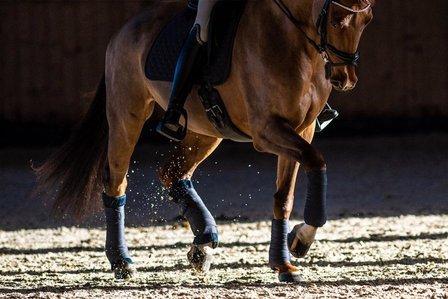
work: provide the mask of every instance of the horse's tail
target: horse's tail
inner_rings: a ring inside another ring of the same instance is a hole
[[[103,190],[103,179],[105,179],[109,130],[106,113],[106,89],[104,75],[87,113],[77,129],[66,143],[43,164],[35,169],[37,177],[37,185],[36,192],[40,193],[49,191],[56,192],[52,212],[58,215],[63,215],[70,213],[77,219],[93,212],[100,206],[100,197]]]

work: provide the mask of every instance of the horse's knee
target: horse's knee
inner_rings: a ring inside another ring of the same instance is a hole
[[[303,152],[300,163],[302,164],[306,172],[317,172],[321,171],[326,170],[326,163],[322,154],[317,151],[313,149],[311,149]]]
[[[278,190],[274,195],[274,207],[273,211],[274,215],[274,218],[279,220],[283,219],[285,220],[289,219],[293,209],[294,194],[289,194],[289,192],[283,192],[282,190]]]

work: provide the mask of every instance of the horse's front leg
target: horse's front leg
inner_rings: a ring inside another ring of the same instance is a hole
[[[271,118],[268,124],[264,124],[254,140],[254,146],[259,150],[274,153],[279,156],[278,169],[277,189],[274,202],[274,219],[272,225],[272,230],[270,254],[270,266],[279,271],[279,278],[283,281],[296,281],[301,280],[296,273],[297,269],[290,264],[288,249],[295,257],[303,257],[313,242],[317,229],[326,223],[326,166],[322,156],[310,143],[314,133],[314,125],[309,127],[299,136],[286,120],[277,118]],[[308,187],[304,213],[305,223],[298,225],[288,234],[289,226],[288,220],[293,206],[293,194],[297,172],[299,166],[298,161],[304,166],[308,179]]]
[[[279,280],[289,282],[301,281],[298,273],[297,268],[290,263],[290,254],[288,248],[287,240],[289,231],[289,219],[293,208],[294,198],[294,189],[299,163],[295,161],[279,156],[277,168],[277,190],[274,196],[273,218],[271,229],[271,241],[269,251],[269,266],[279,274]]]
[[[193,268],[198,271],[207,272],[210,268],[213,251],[218,245],[218,232],[216,223],[212,215],[194,188],[191,179],[192,175],[199,164],[212,153],[220,143],[222,139],[199,135],[192,132],[188,131],[186,138],[182,142],[180,147],[171,159],[160,169],[160,177],[163,184],[169,188],[169,194],[172,200],[179,205],[181,215],[187,219],[190,225],[192,231],[195,236],[190,249],[187,255],[189,261]]]
[[[305,222],[294,226],[293,230],[289,233],[288,238],[288,247],[290,252],[294,257],[298,258],[305,257],[309,249],[314,241],[317,230],[317,226],[309,225]],[[314,124],[304,130],[300,135],[310,144],[314,135],[314,128],[315,130]],[[309,219],[313,209],[311,205],[313,194],[312,190],[308,190],[307,199],[309,196],[308,206],[305,207],[306,211],[305,216],[306,214]],[[323,209],[325,210],[325,198],[325,194],[322,194],[323,198],[323,207],[316,209],[320,211]],[[325,180],[323,188],[326,189],[326,180]],[[313,222],[310,218],[308,223],[312,223]],[[295,179],[296,181],[296,176],[293,177],[295,183]],[[292,191],[292,193],[294,189],[294,185]],[[321,213],[325,214],[325,211]]]

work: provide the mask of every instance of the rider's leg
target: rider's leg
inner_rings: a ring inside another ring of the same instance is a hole
[[[218,0],[199,0],[198,7],[198,12],[196,17],[195,24],[199,24],[201,29],[200,32],[200,39],[205,42],[209,41],[208,40],[208,26],[210,19],[211,12],[214,6]]]
[[[207,43],[208,37],[208,25],[211,12],[217,0],[201,0],[198,5],[198,11],[195,23],[182,49],[177,62],[171,93],[167,110],[164,117],[155,129],[161,134],[176,141],[182,140],[185,136],[186,132],[186,128],[182,127],[179,123],[180,116],[182,115],[186,118],[186,112],[183,107],[186,99],[191,90],[193,83],[192,72],[193,72],[203,44]],[[184,123],[186,127],[187,122]]]

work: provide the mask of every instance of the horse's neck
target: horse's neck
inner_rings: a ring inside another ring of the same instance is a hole
[[[240,48],[244,49],[242,61],[252,61],[251,69],[256,70],[257,81],[261,78],[269,82],[269,86],[283,87],[275,90],[282,94],[285,100],[282,104],[287,111],[289,116],[293,118],[303,112],[303,108],[296,104],[300,102],[315,113],[310,117],[317,116],[317,112],[322,109],[331,90],[331,86],[325,78],[324,65],[322,58],[305,37],[295,26],[272,0],[248,1],[245,15],[241,23],[239,36]],[[311,0],[284,0],[286,5],[290,5],[290,9],[296,18],[303,18],[308,13],[308,19],[304,20],[304,29],[308,31],[308,27],[313,29],[311,11],[312,5]],[[296,2],[304,2],[299,7]]]
[[[314,27],[314,22],[313,11],[314,5],[316,1],[312,0],[281,0],[284,4],[289,10],[292,14],[301,24],[301,28],[306,31],[309,31],[310,28]]]
[[[269,58],[273,63],[281,61],[287,61],[286,67],[291,69],[296,67],[296,71],[300,73],[305,69],[312,67],[314,71],[310,76],[316,77],[316,72],[324,74],[322,59],[315,49],[307,40],[304,34],[292,23],[281,9],[277,6],[273,0],[258,0],[248,2],[247,10],[250,11],[249,16],[250,19],[245,34],[245,39],[252,40],[252,47],[257,44],[262,49],[257,49],[262,58]],[[286,5],[297,20],[303,22],[300,27],[310,38],[316,39],[316,31],[312,16],[313,0],[283,0],[284,4]]]

